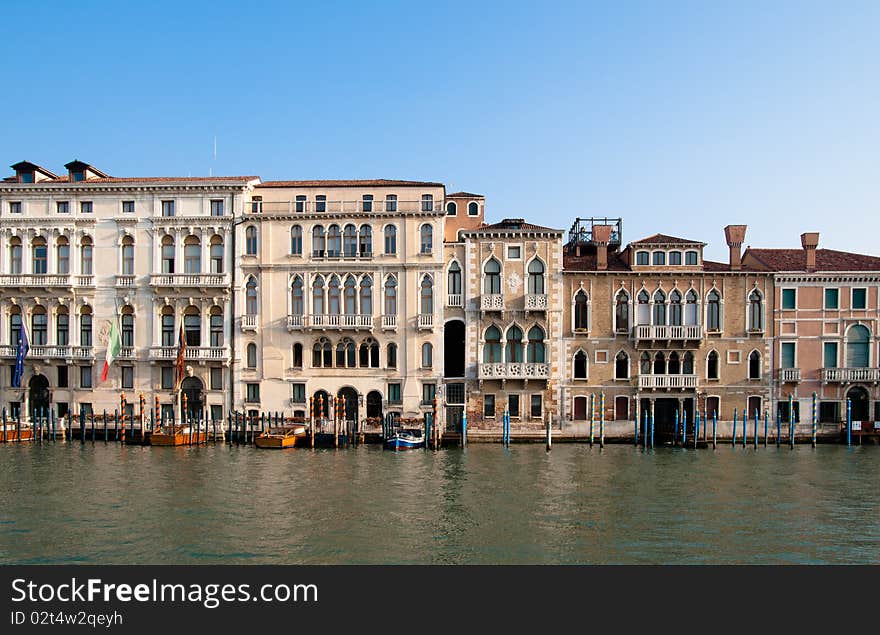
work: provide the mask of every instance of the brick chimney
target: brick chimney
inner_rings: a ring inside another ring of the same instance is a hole
[[[814,272],[816,269],[816,251],[819,240],[819,232],[809,232],[801,234],[801,243],[805,252],[806,260],[806,266],[805,268],[807,272]]]
[[[603,271],[608,269],[608,245],[610,240],[612,229],[612,225],[592,225],[592,239],[596,246],[597,250],[597,257],[596,262],[597,270]]]
[[[727,244],[729,248],[729,261],[731,270],[741,270],[741,247],[744,241],[747,228],[747,225],[727,225],[724,229]]]

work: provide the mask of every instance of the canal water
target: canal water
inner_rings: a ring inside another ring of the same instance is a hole
[[[491,564],[515,563],[880,563],[880,448],[825,445],[818,447],[698,450],[660,448],[646,451],[621,444],[604,448],[557,444],[549,454],[541,445],[472,445],[466,450],[384,452],[377,447],[337,450],[260,451],[250,447],[155,448],[51,443],[0,446],[0,563],[326,564],[357,563]]]

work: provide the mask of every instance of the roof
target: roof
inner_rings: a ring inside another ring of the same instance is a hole
[[[178,183],[201,182],[224,182],[235,181],[245,183],[250,181],[259,179],[259,176],[218,176],[216,177],[114,177],[92,178],[82,181],[74,182],[78,185],[109,183]],[[40,185],[56,183],[69,183],[69,177],[65,175],[57,178],[45,180],[32,185]]]
[[[451,193],[446,195],[447,198],[484,198],[484,195],[461,191],[459,192]]]
[[[692,240],[666,235],[660,233],[629,243],[632,245],[704,245],[706,244],[700,241]]]
[[[569,251],[566,247],[563,253],[563,269],[571,271],[597,271],[596,256],[596,250],[582,249],[582,255],[578,256],[574,250]],[[628,264],[623,260],[621,252],[609,250],[607,256],[608,264],[607,271],[627,272],[632,270]]]
[[[550,228],[530,223],[525,222],[525,220],[520,218],[507,218],[495,223],[489,224],[483,224],[475,228],[467,231],[473,232],[492,231],[522,231],[545,232],[555,232],[562,233],[563,230]]]
[[[75,159],[64,166],[66,168],[70,171],[84,170],[88,170],[96,174],[100,177],[106,178],[110,178],[109,175],[86,163]]]
[[[39,171],[48,176],[53,177],[58,176],[40,165],[24,160],[10,166],[10,167],[17,172],[22,171],[28,171],[32,170]]]
[[[380,187],[405,186],[444,187],[443,183],[431,182],[400,180],[378,179],[367,179],[363,180],[317,180],[265,181],[260,184],[260,187]]]
[[[816,249],[816,271],[880,271],[880,257],[826,249]],[[743,258],[751,257],[768,270],[777,271],[806,271],[806,255],[804,249],[755,249],[748,247]]]

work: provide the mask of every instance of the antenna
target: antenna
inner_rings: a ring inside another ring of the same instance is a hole
[[[213,161],[216,162],[217,156],[217,137],[218,136],[214,135],[213,142]],[[213,166],[212,166],[210,167],[209,168],[209,176],[213,176]]]

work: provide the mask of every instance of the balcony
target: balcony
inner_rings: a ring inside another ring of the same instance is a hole
[[[116,275],[115,280],[115,286],[118,288],[128,288],[136,286],[136,276],[132,275]]]
[[[463,298],[462,294],[447,294],[447,307],[460,308],[463,306]]]
[[[382,330],[396,330],[397,326],[397,315],[382,315]]]
[[[545,363],[481,363],[479,366],[479,379],[545,379],[549,378],[550,371],[549,364]]]
[[[225,347],[186,347],[184,354],[185,361],[228,361],[230,353],[229,348]],[[174,360],[177,358],[178,350],[177,346],[162,346],[158,347],[151,347],[149,355],[150,359],[154,361],[159,360]]]
[[[67,274],[14,274],[10,275],[0,275],[0,286],[7,286],[23,288],[68,288],[73,286],[74,281],[74,277]],[[87,278],[92,278],[92,276],[84,276]]]
[[[545,294],[526,294],[525,299],[525,310],[546,311],[548,307],[548,296]]]
[[[661,374],[659,375],[639,375],[638,380],[639,389],[674,389],[685,390],[697,388],[697,375],[691,375]]]
[[[823,368],[821,371],[821,378],[824,383],[845,383],[868,382],[880,382],[880,368]]]
[[[136,359],[136,349],[133,347],[122,347],[118,356],[119,359]]]
[[[432,329],[434,325],[434,314],[418,314],[418,329]]]
[[[801,381],[800,368],[784,368],[779,370],[779,381],[782,383],[798,383]]]
[[[321,260],[362,260],[360,261],[372,260],[374,254],[370,251],[350,252],[335,250],[312,250],[312,259]]]
[[[481,310],[486,311],[504,311],[504,298],[502,294],[483,294],[481,297]]]
[[[215,274],[193,273],[191,274],[151,274],[150,279],[150,286],[155,287],[182,288],[221,288],[229,286],[230,282],[229,274]],[[119,278],[124,276],[117,276],[117,286],[119,283]]]
[[[356,214],[389,213],[444,212],[444,201],[439,196],[433,201],[411,200],[383,200],[377,199],[372,201],[352,200],[335,200],[317,201],[311,200],[301,201],[260,201],[258,208],[250,207],[251,213],[272,214]]]
[[[305,327],[322,329],[359,330],[371,330],[373,327],[373,315],[343,314],[313,314],[305,317],[304,324]]]
[[[306,321],[306,316],[301,315],[287,315],[287,328],[290,332],[290,330],[299,330],[303,328]]]
[[[242,331],[256,331],[257,327],[258,316],[254,315],[243,315],[241,319],[241,325]]]
[[[51,345],[37,345],[30,347],[26,358],[57,359],[88,360],[94,360],[94,350],[92,346]],[[6,357],[15,358],[17,355],[17,347],[12,345],[2,345],[0,348],[0,357]]]
[[[691,342],[698,343],[702,338],[703,334],[701,325],[674,326],[672,325],[638,325],[633,327],[632,338],[637,345],[643,341],[672,341]]]

